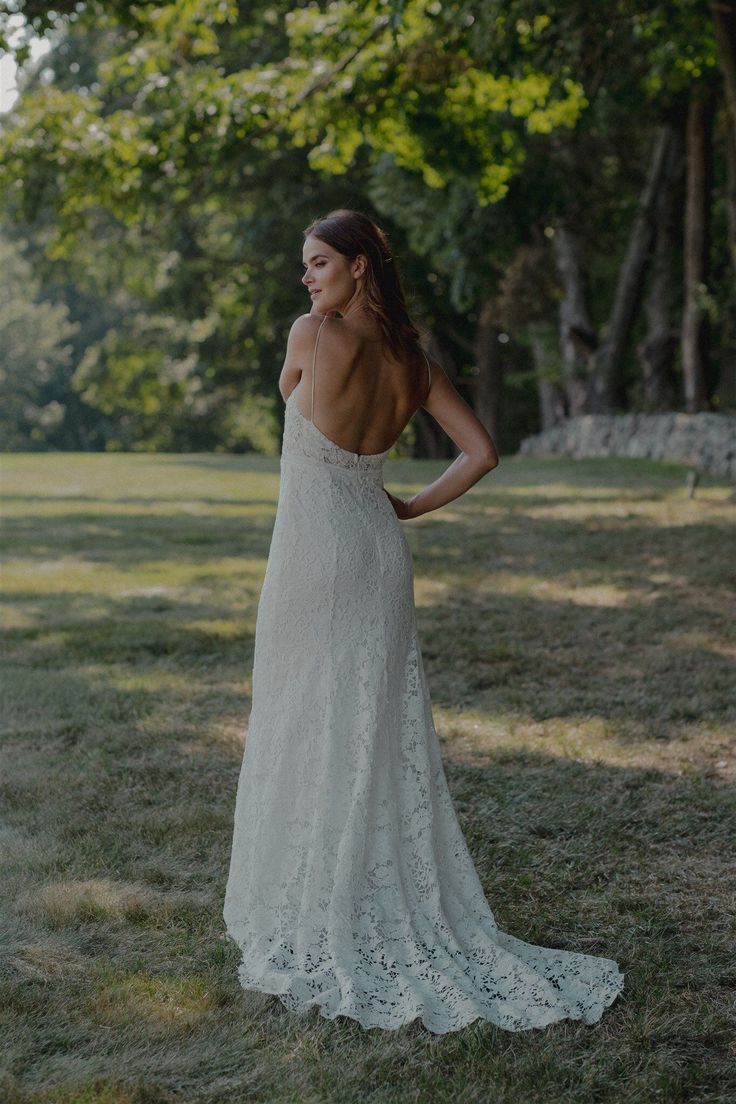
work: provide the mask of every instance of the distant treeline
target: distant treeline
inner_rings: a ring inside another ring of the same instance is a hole
[[[387,228],[401,265],[412,310],[428,345],[507,453],[527,434],[583,412],[736,409],[736,6],[695,0],[615,0],[598,7],[585,0],[488,0],[484,4],[419,0],[313,3],[212,0],[57,2],[15,1],[29,31],[48,36],[53,48],[33,67],[17,34],[7,44],[23,66],[22,94],[0,122],[0,429],[7,449],[278,450],[282,404],[276,386],[290,323],[310,306],[300,282],[302,227],[338,205],[362,209]],[[449,455],[452,446],[430,417],[421,411],[401,445],[409,455]],[[0,14],[0,47],[11,18]]]

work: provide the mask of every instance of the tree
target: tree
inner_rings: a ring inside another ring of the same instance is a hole
[[[40,281],[36,279],[19,246],[0,238],[0,268],[4,276],[4,293],[0,300],[0,429],[4,449],[39,447],[63,419],[64,408],[62,398],[68,388],[71,354],[70,339],[77,328],[69,322],[67,307],[63,304],[45,302],[40,299]]]

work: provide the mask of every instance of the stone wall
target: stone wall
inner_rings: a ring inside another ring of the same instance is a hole
[[[631,457],[667,460],[686,464],[700,471],[736,478],[736,415],[720,413],[703,412],[695,414],[676,413],[607,415],[583,415],[568,419],[559,425],[523,440],[519,449],[520,454],[530,456],[557,454],[579,458],[598,457]]]

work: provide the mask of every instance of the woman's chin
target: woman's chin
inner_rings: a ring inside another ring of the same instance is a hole
[[[326,315],[336,313],[339,309],[338,307],[326,301],[324,301],[322,296],[318,295],[312,299],[312,312]]]

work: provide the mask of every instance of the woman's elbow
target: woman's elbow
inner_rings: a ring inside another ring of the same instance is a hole
[[[499,456],[492,440],[478,441],[475,446],[471,448],[463,450],[461,453],[465,458],[466,463],[481,475],[494,469],[499,464]]]

